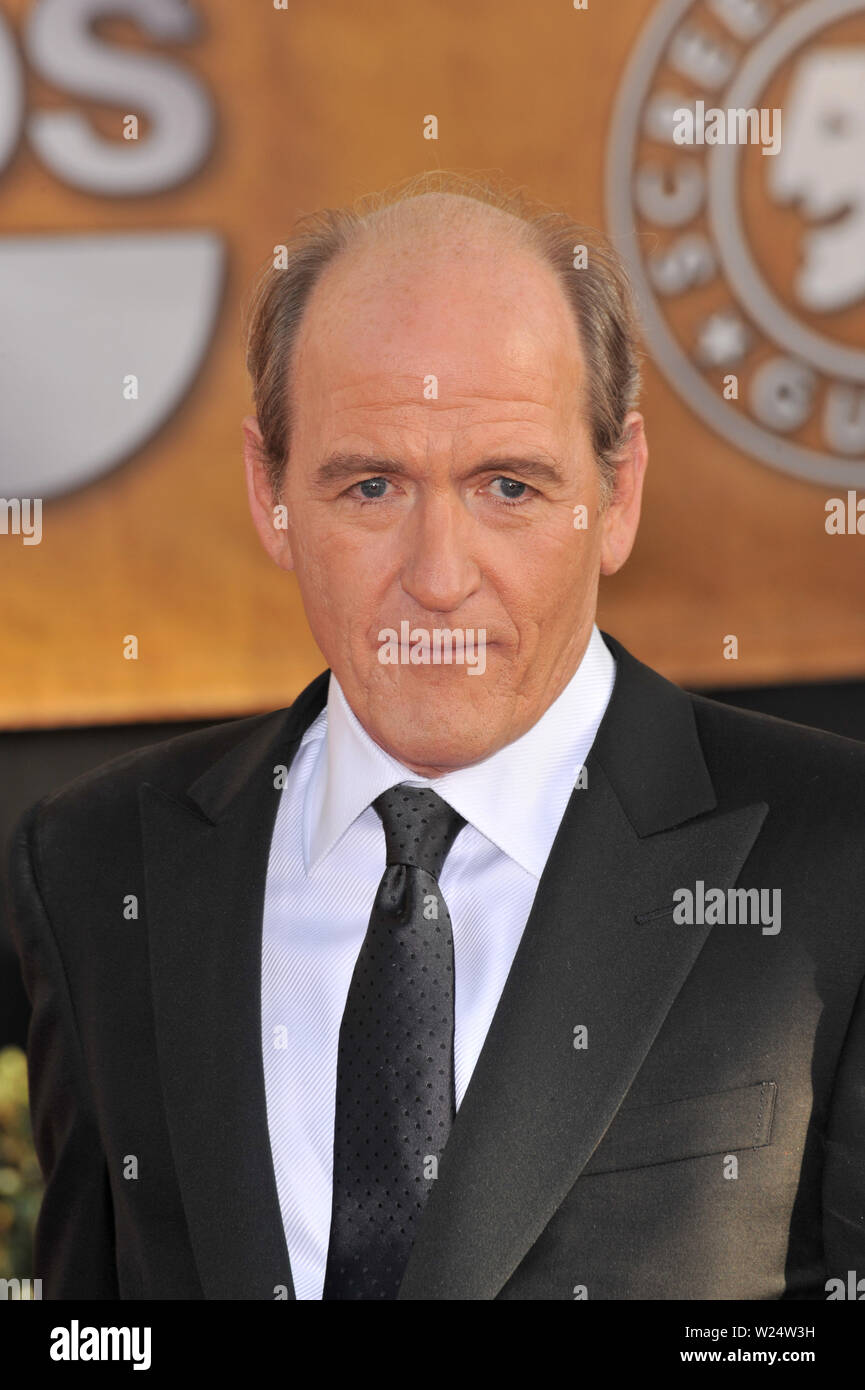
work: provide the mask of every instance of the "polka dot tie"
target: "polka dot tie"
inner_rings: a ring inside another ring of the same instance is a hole
[[[340,1029],[337,1071],[332,1219],[323,1299],[395,1299],[419,1223],[455,1114],[453,1063],[454,1009],[454,963],[451,921],[437,880],[445,859],[465,820],[433,791],[401,784],[389,790],[372,803],[381,818],[386,839],[386,867],[376,895],[367,932],[355,966]]]

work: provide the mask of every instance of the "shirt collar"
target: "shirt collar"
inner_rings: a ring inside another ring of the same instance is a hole
[[[421,777],[388,754],[369,736],[350,707],[335,675],[331,671],[327,704],[305,734],[301,746],[318,741],[318,754],[307,789],[303,812],[303,848],[307,873],[315,869],[354,821],[380,794],[401,782],[431,787],[493,844],[539,880],[570,795],[607,706],[615,678],[615,661],[595,624],[578,668],[564,690],[527,732],[479,763],[430,779]]]

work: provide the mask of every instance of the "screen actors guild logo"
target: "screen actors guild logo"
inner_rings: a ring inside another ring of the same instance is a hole
[[[57,234],[47,231],[0,238],[0,301],[2,305],[0,400],[0,494],[53,497],[94,481],[147,442],[188,392],[210,344],[222,289],[224,253],[221,237],[206,228]],[[33,0],[21,24],[20,47],[0,10],[0,176],[20,147],[61,183],[101,200],[149,197],[180,185],[200,170],[211,149],[214,123],[211,96],[200,81],[172,56],[129,50],[100,34],[94,26],[102,19],[127,18],[151,40],[183,44],[199,36],[200,21],[185,0]],[[149,124],[140,139],[106,138],[75,106],[76,98],[102,102],[124,113],[124,137],[142,114]],[[63,95],[59,107],[28,109],[25,64]]]
[[[843,486],[865,485],[865,0],[667,0],[653,11],[622,80],[607,155],[607,209],[610,236],[629,263],[639,296],[648,343],[660,368],[696,414],[739,450],[793,476]],[[729,130],[766,130],[771,111],[783,112],[782,137],[770,151],[758,140],[729,137]],[[702,130],[707,110],[727,113],[726,138],[684,141],[682,127]]]

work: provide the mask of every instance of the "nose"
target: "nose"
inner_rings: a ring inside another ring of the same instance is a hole
[[[471,516],[459,498],[450,493],[436,492],[420,499],[406,525],[404,562],[401,574],[402,589],[421,607],[430,612],[454,612],[481,585],[481,570],[473,555],[474,524]]]

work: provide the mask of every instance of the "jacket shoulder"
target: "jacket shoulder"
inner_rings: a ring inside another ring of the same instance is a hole
[[[129,791],[136,793],[142,783],[151,779],[184,788],[224,754],[270,723],[274,725],[287,714],[284,709],[265,714],[225,721],[137,748],[113,758],[67,782],[39,803],[44,812],[62,814],[83,809],[104,799],[115,801]]]
[[[865,812],[865,743],[823,730],[735,706],[693,693],[690,698],[704,755],[716,785],[731,787],[737,784],[767,796],[800,795],[825,789],[846,804],[857,803]]]
[[[20,818],[12,839],[13,853],[16,842],[32,837],[38,859],[55,868],[84,860],[95,867],[112,851],[138,841],[139,791],[143,784],[152,783],[177,800],[185,800],[188,788],[213,765],[249,740],[263,740],[283,726],[294,706],[267,713],[230,720],[168,738],[113,758],[71,780],[28,808]]]

